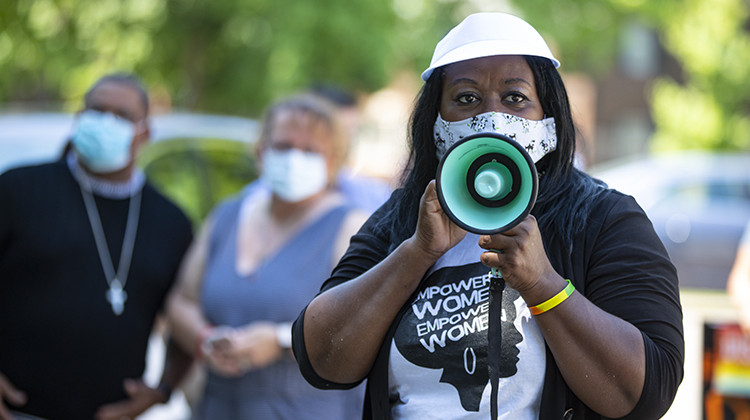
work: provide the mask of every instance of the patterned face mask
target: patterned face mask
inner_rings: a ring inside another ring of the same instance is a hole
[[[556,149],[557,141],[555,123],[552,117],[538,121],[525,119],[514,115],[497,112],[487,112],[465,120],[453,122],[445,121],[439,114],[434,127],[434,139],[437,150],[437,156],[438,160],[442,159],[448,149],[457,142],[467,136],[483,132],[490,132],[504,135],[517,142],[528,152],[534,162],[538,162],[542,157]]]

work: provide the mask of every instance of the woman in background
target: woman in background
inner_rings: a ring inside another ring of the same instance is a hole
[[[301,95],[283,99],[271,106],[264,119],[258,150],[262,181],[268,187],[250,189],[220,205],[212,212],[184,261],[176,289],[170,297],[168,307],[169,318],[177,341],[208,363],[209,371],[203,395],[194,413],[194,419],[351,419],[360,417],[362,390],[327,393],[314,389],[304,381],[291,353],[291,321],[316,293],[365,217],[345,203],[332,186],[346,148],[344,135],[336,118],[336,111],[325,102],[312,96]]]

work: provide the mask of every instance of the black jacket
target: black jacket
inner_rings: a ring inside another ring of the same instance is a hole
[[[602,309],[633,324],[643,333],[646,357],[646,371],[644,388],[637,406],[625,419],[657,419],[666,412],[673,400],[683,376],[684,342],[677,275],[662,244],[645,214],[632,197],[610,190],[597,197],[585,229],[574,238],[572,251],[559,240],[546,232],[542,232],[549,260],[558,273],[573,282],[577,290]],[[322,288],[322,292],[359,275],[387,256],[389,240],[373,228],[394,202],[394,197],[375,213],[352,240],[349,250]],[[547,363],[539,418],[543,420],[574,419],[603,419],[580,401],[566,384],[548,347]],[[363,419],[387,419],[391,417],[388,390],[388,365],[391,343],[397,325],[394,321],[367,378],[367,390]],[[316,387],[333,389],[348,388],[357,384],[339,384],[327,382],[315,373],[306,354],[302,332],[304,310],[293,327],[293,347],[303,375]],[[406,304],[397,320],[410,305]]]

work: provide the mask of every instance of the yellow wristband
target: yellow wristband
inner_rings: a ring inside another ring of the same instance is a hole
[[[569,279],[565,279],[569,283],[564,289],[554,296],[546,301],[540,304],[533,306],[529,306],[532,315],[538,315],[547,311],[553,308],[558,305],[562,302],[566,300],[575,290],[574,286]]]

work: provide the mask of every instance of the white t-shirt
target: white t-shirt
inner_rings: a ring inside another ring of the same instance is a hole
[[[427,274],[416,299],[401,320],[391,345],[389,375],[391,410],[394,419],[440,418],[445,419],[485,419],[489,418],[491,390],[487,368],[487,333],[489,305],[489,269],[478,261],[483,250],[477,244],[479,236],[469,234],[463,241],[443,256]],[[543,338],[526,304],[516,291],[506,287],[503,296],[502,334],[503,338],[498,396],[499,419],[537,419],[545,372],[545,350]]]

